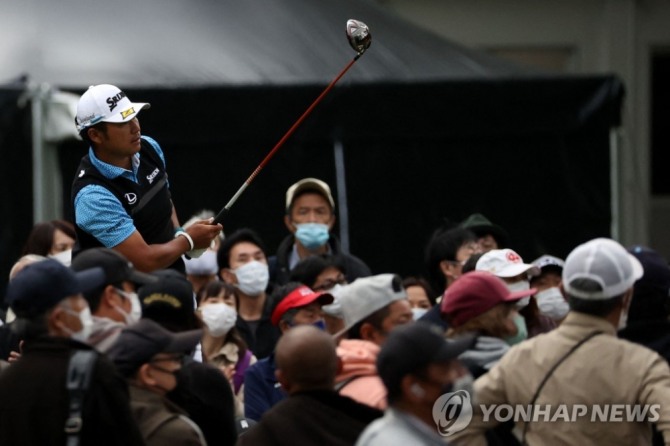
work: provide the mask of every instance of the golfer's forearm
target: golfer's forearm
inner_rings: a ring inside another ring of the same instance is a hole
[[[177,237],[170,241],[162,244],[155,244],[149,245],[145,243],[143,239],[132,236],[130,238],[114,248],[126,257],[134,266],[137,269],[144,272],[149,272],[166,268],[173,264],[180,256],[191,249],[189,241],[184,237]]]

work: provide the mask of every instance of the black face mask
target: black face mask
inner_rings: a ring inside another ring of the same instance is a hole
[[[190,393],[190,375],[188,372],[189,365],[194,361],[190,356],[183,357],[182,367],[174,372],[170,372],[176,377],[176,384],[175,388],[167,393],[165,397],[181,406],[180,402],[183,402],[185,398]]]

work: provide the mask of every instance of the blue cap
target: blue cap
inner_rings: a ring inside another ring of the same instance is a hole
[[[21,271],[16,276],[8,285],[6,299],[17,317],[33,317],[41,314],[53,307],[65,298],[82,293],[103,285],[105,281],[105,274],[103,269],[99,267],[89,269],[76,273],[56,260],[48,259],[27,266]]]

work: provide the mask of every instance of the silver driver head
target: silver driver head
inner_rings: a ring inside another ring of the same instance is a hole
[[[349,42],[353,49],[360,55],[364,53],[369,47],[371,43],[371,35],[366,24],[357,20],[351,19],[347,21],[346,31]]]

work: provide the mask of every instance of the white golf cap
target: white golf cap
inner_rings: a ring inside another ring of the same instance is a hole
[[[305,191],[313,191],[323,196],[329,203],[332,209],[336,207],[328,184],[321,180],[314,178],[305,178],[291,185],[286,193],[286,210],[288,212],[296,196],[297,195]]]
[[[578,298],[592,300],[604,300],[621,295],[633,286],[635,282],[643,276],[644,271],[642,265],[636,257],[627,252],[625,248],[615,241],[607,238],[596,238],[577,247],[567,256],[562,274],[563,285],[567,294]],[[580,290],[575,282],[579,279],[587,279],[598,283],[603,290],[591,291]]]
[[[145,103],[132,103],[128,98],[125,93],[115,86],[107,84],[99,84],[101,85],[90,86],[88,90],[81,96],[77,108],[76,120],[77,130],[79,132],[100,122],[122,123],[132,120],[142,109],[149,108],[151,104]]]
[[[535,276],[540,274],[540,269],[534,265],[524,263],[520,255],[510,249],[499,249],[489,251],[480,257],[476,264],[475,269],[478,271],[487,271],[499,277],[504,278],[514,277],[526,272],[531,276]]]

